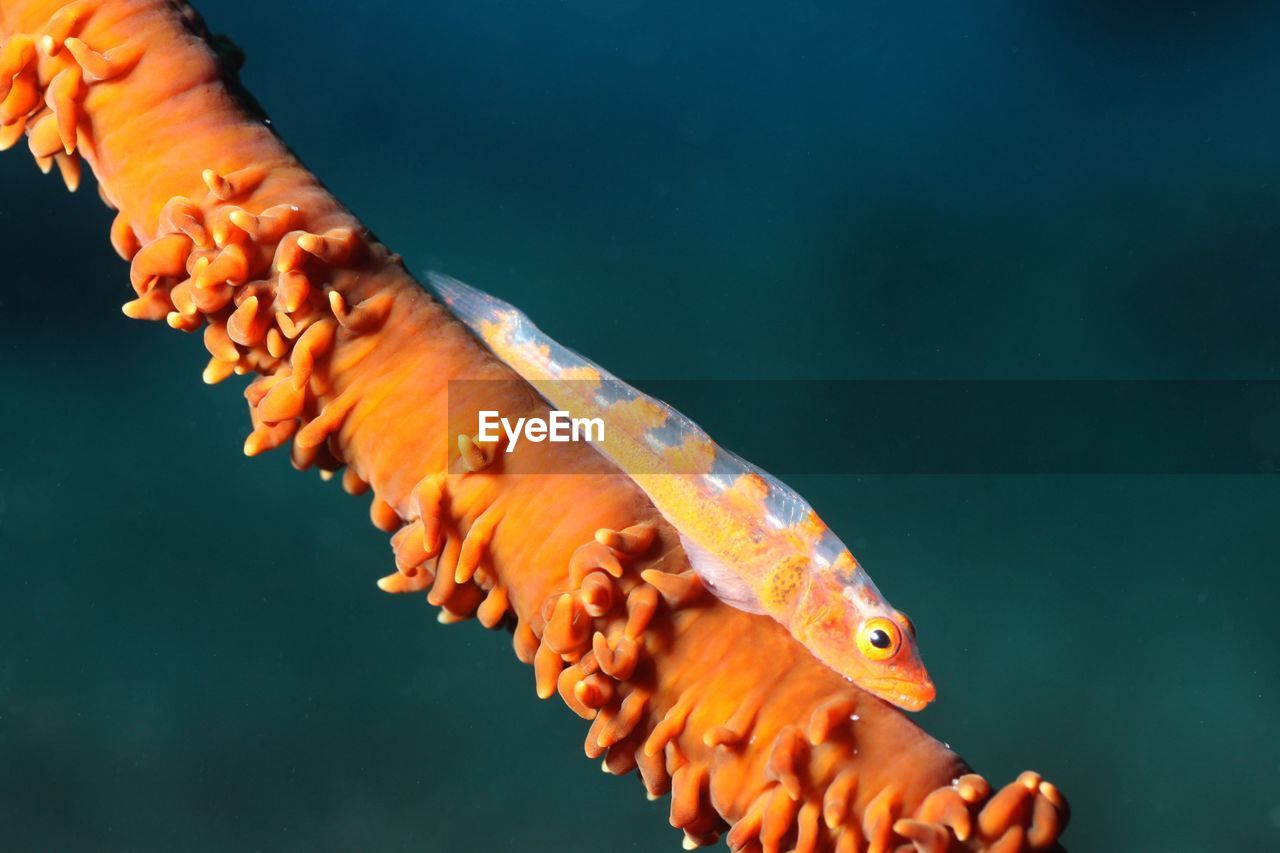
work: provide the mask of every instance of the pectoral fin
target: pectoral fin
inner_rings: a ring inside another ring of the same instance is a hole
[[[681,533],[679,538],[693,569],[713,595],[730,606],[746,612],[759,614],[765,612],[758,599],[743,579],[719,558]]]

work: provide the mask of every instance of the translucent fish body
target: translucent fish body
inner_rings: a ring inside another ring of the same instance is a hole
[[[679,533],[692,566],[712,593],[735,608],[770,615],[828,666],[873,693],[906,709],[920,709],[932,699],[935,691],[919,659],[910,622],[887,603],[861,565],[802,497],[782,482],[714,443],[696,424],[665,403],[644,394],[543,333],[518,308],[450,278],[432,273],[429,279],[453,314],[470,327],[502,361],[535,387],[551,406],[576,418],[601,418],[605,437],[593,445],[631,478]],[[878,648],[886,633],[890,646]]]

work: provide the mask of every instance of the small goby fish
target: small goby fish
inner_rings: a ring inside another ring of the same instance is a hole
[[[575,417],[602,418],[605,440],[592,444],[634,480],[679,535],[692,567],[715,597],[743,611],[766,614],[781,624],[820,661],[860,687],[906,710],[921,710],[937,695],[919,656],[912,622],[886,602],[864,569],[803,498],[785,484],[713,442],[698,426],[668,405],[622,382],[594,363],[552,340],[515,307],[447,276],[431,273],[428,278],[452,313],[473,330],[496,355],[539,391],[552,407]]]

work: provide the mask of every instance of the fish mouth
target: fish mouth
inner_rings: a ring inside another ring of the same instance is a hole
[[[927,678],[921,682],[895,678],[880,678],[863,685],[871,692],[878,697],[904,710],[915,712],[923,709],[936,698],[936,688],[932,681]]]

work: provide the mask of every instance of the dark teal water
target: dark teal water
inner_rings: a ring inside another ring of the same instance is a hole
[[[519,303],[550,332],[624,376],[720,378],[1274,378],[1280,375],[1280,217],[1279,6],[1263,3],[773,3],[541,2],[279,4],[223,0],[204,12],[250,56],[244,77],[301,157],[416,270],[438,267]],[[17,152],[0,159],[0,723],[0,847],[6,850],[673,850],[680,840],[633,780],[607,779],[579,754],[584,725],[556,703],[540,703],[503,638],[472,625],[442,628],[422,602],[384,597],[372,587],[391,555],[359,503],[274,459],[247,461],[239,453],[248,422],[236,389],[201,386],[199,342],[122,318],[127,271],[106,246],[107,215],[89,190],[72,199]],[[1272,476],[881,476],[808,476],[793,481],[860,555],[890,599],[912,614],[941,697],[921,721],[995,780],[1034,766],[1059,783],[1074,803],[1071,850],[1210,851],[1280,848],[1279,478]]]

